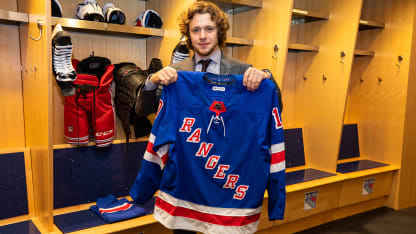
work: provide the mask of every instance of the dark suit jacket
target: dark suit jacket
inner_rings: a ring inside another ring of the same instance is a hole
[[[143,117],[156,112],[157,110],[159,100],[163,86],[160,84],[156,90],[147,91],[143,90],[139,90],[136,102],[135,110],[137,115]],[[243,75],[245,72],[251,65],[244,63],[229,57],[221,53],[220,70],[220,75],[232,74],[239,75]],[[195,71],[194,64],[194,57],[193,57],[174,64],[169,65],[178,71]],[[280,88],[275,81],[273,76],[270,78],[275,84],[279,101],[279,106],[282,110],[283,107],[282,104]]]

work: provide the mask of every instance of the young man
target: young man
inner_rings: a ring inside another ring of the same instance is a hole
[[[220,48],[225,45],[226,35],[229,28],[228,18],[225,13],[212,3],[203,1],[197,1],[181,14],[179,26],[181,34],[185,36],[188,47],[194,51],[194,56],[178,63],[165,67],[156,73],[151,75],[147,82],[143,90],[139,92],[136,104],[136,115],[144,117],[151,113],[156,112],[158,103],[157,92],[158,85],[168,85],[177,81],[177,71],[204,71],[222,75],[229,74],[244,75],[243,85],[250,91],[255,91],[259,86],[262,80],[267,78],[273,80],[276,86],[280,107],[282,110],[282,104],[280,90],[271,73],[257,69],[248,64],[233,59],[223,54]]]
[[[170,65],[151,75],[147,82],[145,89],[141,91],[137,101],[136,110],[137,115],[145,116],[153,112],[157,86],[177,83],[167,87],[161,101],[159,116],[155,122],[140,172],[130,192],[131,197],[139,203],[144,202],[154,194],[154,190],[160,189],[154,215],[162,223],[173,230],[174,234],[196,233],[195,231],[215,233],[253,233],[257,228],[265,187],[270,187],[269,194],[275,201],[269,201],[269,217],[272,212],[272,220],[283,218],[285,194],[284,190],[284,154],[283,131],[280,121],[278,106],[281,107],[280,92],[277,86],[277,96],[272,83],[268,82],[260,87],[264,93],[250,93],[250,98],[242,98],[229,89],[223,95],[237,95],[235,100],[247,102],[250,110],[258,103],[264,100],[264,107],[251,111],[241,111],[241,107],[230,101],[228,108],[232,110],[228,113],[222,101],[215,100],[210,107],[195,112],[189,108],[196,106],[199,99],[192,94],[206,95],[187,88],[194,87],[183,85],[189,79],[199,79],[184,76],[178,81],[178,71],[200,71],[223,75],[228,74],[243,75],[242,83],[250,92],[258,89],[263,79],[272,78],[270,74],[223,55],[220,48],[224,46],[229,25],[225,13],[212,3],[203,1],[195,1],[180,17],[180,33],[187,38],[187,46],[195,52],[193,57],[178,63]],[[216,113],[217,124],[213,115],[209,124],[203,121],[204,117],[195,115],[200,111]],[[238,147],[227,144],[237,135],[238,140],[248,142],[247,147]],[[169,101],[174,102],[176,98],[181,100],[181,110],[176,109],[177,105],[164,105]],[[221,112],[225,115],[233,113],[234,120],[224,123]],[[183,126],[178,130],[176,118],[182,118],[184,114]],[[181,92],[188,98],[185,105],[177,94]],[[172,146],[172,154],[170,154],[172,137],[179,143]],[[272,113],[266,107],[272,102],[274,107]],[[258,131],[268,134],[253,135],[248,133]],[[260,95],[269,95],[267,99],[260,99]],[[258,172],[254,180],[252,174],[247,172]],[[257,150],[260,144],[262,149],[271,147],[267,150]],[[258,155],[258,157],[246,157],[242,155]],[[225,203],[232,208],[222,208]],[[240,125],[248,124],[242,129]],[[234,87],[241,87],[241,79],[239,85]],[[174,117],[180,113],[181,117]],[[228,130],[226,139],[226,125]],[[234,152],[230,147],[236,148]]]

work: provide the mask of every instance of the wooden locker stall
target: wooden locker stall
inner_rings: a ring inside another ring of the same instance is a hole
[[[362,1],[295,1],[291,10],[292,15],[288,51],[282,85],[282,91],[284,104],[283,115],[283,122],[286,129],[302,127],[305,147],[304,164],[296,167],[287,169],[287,176],[306,170],[328,174],[332,174],[327,177],[315,179],[287,186],[286,216],[285,220],[277,222],[276,231],[287,233],[296,232],[321,223],[319,220],[336,210],[342,182],[346,177],[335,172],[337,155],[342,124],[348,80],[350,73],[355,43],[356,31],[358,24]],[[315,206],[311,209],[306,207],[306,201],[315,194]]]
[[[118,25],[80,20],[75,17],[77,5],[83,1],[72,0],[74,1],[61,1],[63,12],[63,17],[52,17],[52,24],[55,25],[58,23],[62,25],[64,30],[69,31],[73,45],[73,58],[81,60],[92,55],[106,57],[114,64],[125,62],[132,62],[144,70],[147,69],[146,56],[146,37],[155,36],[163,36],[162,30],[140,28],[133,26],[135,20],[145,9],[145,1],[111,1],[115,6],[121,9],[125,12],[126,18],[125,25]],[[54,86],[53,90],[54,98],[54,126],[53,141],[54,145],[65,144],[64,137],[64,99],[56,82],[53,82]],[[125,140],[125,135],[120,121],[117,117],[116,124],[116,140]],[[107,1],[96,1],[102,8]]]
[[[290,43],[300,44],[314,47],[318,50],[314,52],[306,52],[302,49],[288,47],[290,50],[301,51],[295,54],[289,52],[283,84],[283,94],[288,89],[289,97],[284,99],[288,106],[289,111],[282,114],[288,126],[303,126],[305,130],[305,140],[308,146],[309,160],[309,166],[335,172],[336,159],[341,131],[348,80],[350,73],[355,43],[356,32],[361,6],[361,1],[294,1],[293,8],[314,11],[329,15],[328,19],[314,21],[307,23],[297,23],[291,26]]]
[[[58,86],[51,75],[53,82],[53,93],[54,107],[53,118],[54,129],[53,136],[54,174],[54,184],[59,185],[54,190],[53,212],[55,225],[62,231],[97,232],[115,232],[141,226],[146,229],[146,225],[157,223],[152,217],[146,216],[113,225],[89,226],[94,220],[85,219],[83,226],[71,230],[70,217],[80,217],[88,212],[89,207],[95,203],[97,198],[112,194],[125,196],[129,195],[127,189],[137,173],[140,163],[138,158],[144,153],[147,137],[134,139],[134,130],[130,138],[130,142],[127,152],[126,136],[123,130],[120,119],[116,117],[116,135],[112,146],[103,150],[96,149],[95,143],[91,142],[85,147],[75,147],[65,143],[64,138],[64,98],[61,94]],[[63,11],[63,17],[51,17],[50,29],[59,23],[65,31],[69,31],[73,47],[72,56],[76,59],[81,60],[92,55],[109,58],[112,64],[117,64],[123,62],[132,62],[145,71],[149,63],[147,59],[148,54],[147,42],[163,36],[164,30],[160,29],[139,27],[134,26],[135,19],[143,12],[151,7],[147,5],[152,1],[96,1],[99,6],[103,7],[105,3],[111,2],[118,8],[124,11],[126,18],[125,24],[121,25],[99,22],[80,20],[75,17],[77,5],[83,1],[73,0],[75,1],[60,1]],[[65,194],[68,187],[77,191]],[[96,170],[105,170],[102,176],[97,176],[100,172]],[[164,24],[169,21],[161,15]],[[83,196],[83,191],[90,196]],[[69,174],[72,179],[66,180]],[[120,183],[120,187],[116,187],[116,183]],[[68,160],[73,163],[67,164]],[[113,84],[113,95],[115,89]]]
[[[48,108],[49,98],[48,92],[49,88],[48,77],[48,58],[43,52],[47,50],[46,39],[45,35],[37,41],[30,39],[30,34],[35,38],[39,38],[39,29],[36,21],[40,19],[45,22],[44,16],[47,9],[44,2],[40,1],[27,2],[14,0],[2,1],[0,12],[0,54],[3,58],[0,67],[3,72],[3,78],[0,82],[1,94],[0,108],[2,108],[0,146],[2,165],[2,195],[6,197],[1,206],[0,232],[16,229],[24,232],[29,230],[46,232],[53,229],[51,212],[49,212],[51,198],[48,187],[50,183],[49,150],[49,133],[51,129],[48,123],[49,112]],[[10,213],[9,206],[14,205],[16,210]]]
[[[353,70],[351,75],[344,122],[358,124],[358,130],[361,158],[387,163],[401,170],[394,175],[391,191],[387,191],[390,195],[386,204],[391,207],[399,209],[415,205],[414,195],[416,190],[409,180],[414,170],[414,161],[409,155],[406,150],[412,147],[410,142],[414,141],[414,137],[409,134],[412,130],[412,125],[407,116],[414,114],[412,99],[412,73],[414,69],[411,65],[414,53],[414,44],[415,2],[406,0],[394,1],[379,1],[365,0],[363,4],[360,26],[373,29],[358,32],[356,49],[362,51],[368,51],[368,55],[354,58]],[[373,25],[364,25],[369,22]],[[376,178],[374,184],[378,183]]]

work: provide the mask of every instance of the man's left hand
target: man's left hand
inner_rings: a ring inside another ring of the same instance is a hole
[[[257,90],[261,83],[263,79],[269,78],[270,74],[268,74],[268,73],[253,67],[249,67],[245,72],[243,78],[243,84],[247,89],[249,91],[253,91]]]

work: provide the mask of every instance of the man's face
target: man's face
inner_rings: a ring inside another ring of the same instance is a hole
[[[218,47],[218,31],[217,26],[215,22],[211,20],[211,17],[209,13],[202,14],[195,14],[190,22],[189,27],[190,33],[190,37],[194,51],[202,57],[209,57]]]

